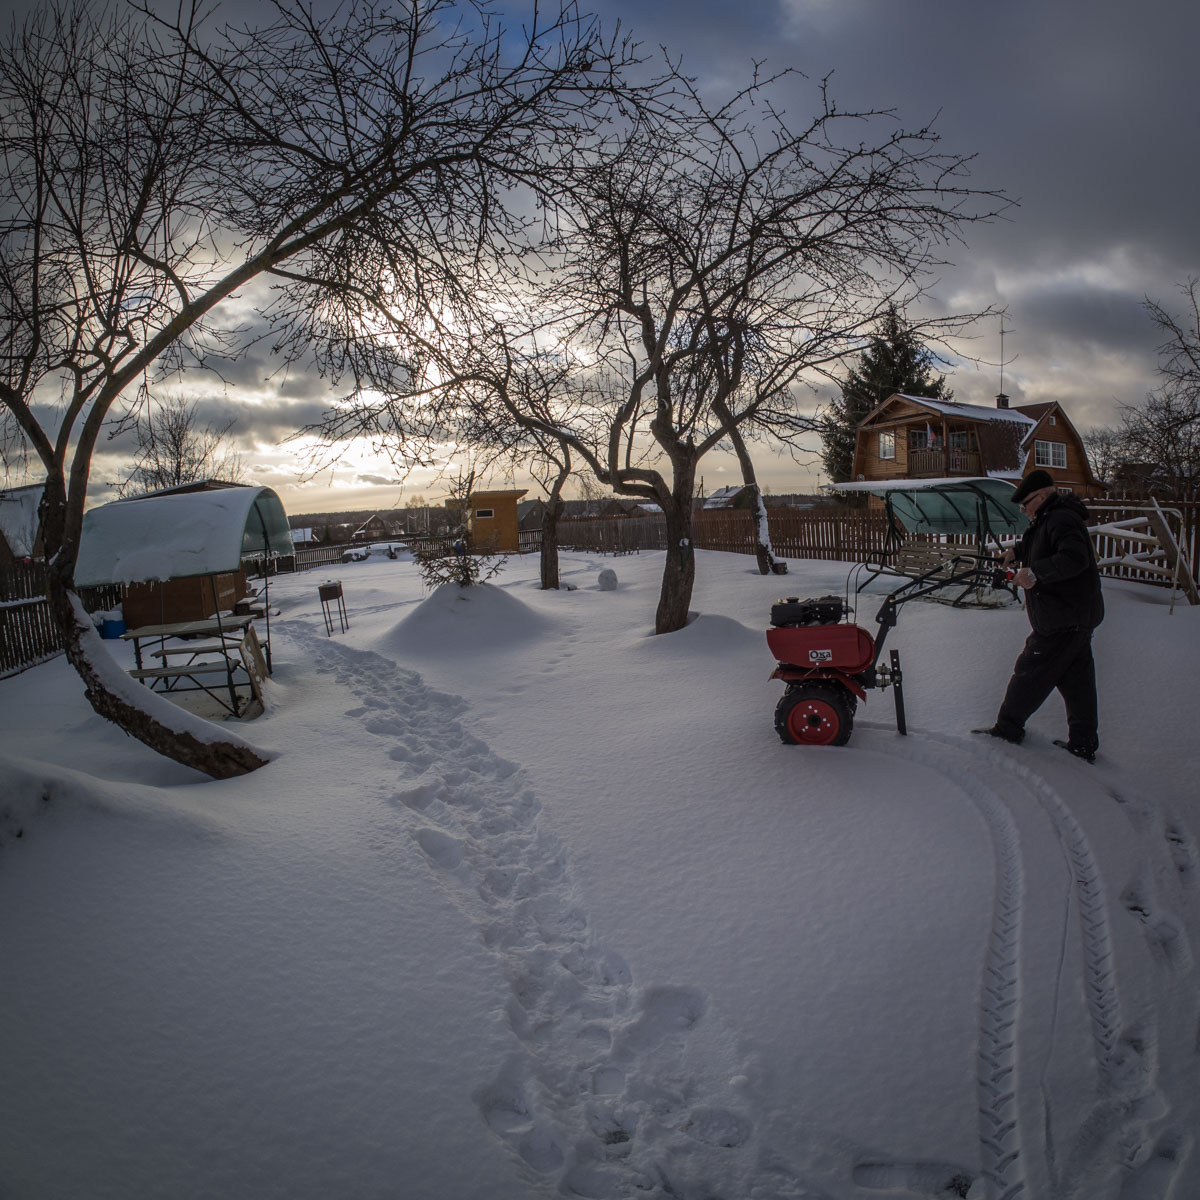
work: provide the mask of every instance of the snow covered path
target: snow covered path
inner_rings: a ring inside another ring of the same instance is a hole
[[[415,674],[376,654],[351,649],[296,628],[302,651],[363,701],[348,713],[385,742],[402,784],[387,801],[397,813],[396,830],[411,836],[499,963],[511,994],[503,1008],[516,1045],[494,1078],[473,1093],[487,1127],[508,1148],[531,1188],[585,1197],[658,1196],[726,1196],[820,1195],[778,1156],[763,1153],[742,1092],[751,1088],[746,1067],[731,1056],[732,1036],[710,1012],[706,991],[686,984],[637,987],[622,956],[598,945],[563,846],[543,829],[541,806],[514,765],[500,758],[459,724],[462,702],[433,692]]]
[[[0,992],[0,1196],[358,1198],[505,1200],[543,1196],[846,1200],[1184,1200],[1200,1188],[1194,1133],[1200,1116],[1199,805],[1177,785],[1189,768],[1148,741],[1114,760],[1087,767],[1050,747],[1051,704],[1020,749],[968,735],[1007,670],[1023,615],[919,607],[895,635],[907,665],[912,736],[896,737],[887,702],[867,704],[846,749],[782,748],[769,725],[776,693],[759,628],[766,587],[733,556],[704,556],[701,618],[672,639],[646,639],[656,562],[618,559],[621,589],[599,593],[591,559],[567,558],[577,593],[539,594],[523,561],[472,603],[420,593],[409,564],[365,564],[347,581],[350,633],[326,637],[311,578],[281,579],[269,714],[245,730],[280,757],[252,777],[211,785],[148,754],[91,716],[59,663],[0,684],[6,793],[0,809],[0,959],[10,968]],[[1110,596],[1112,634],[1137,615],[1148,688],[1156,661],[1173,654],[1181,677],[1200,662],[1191,613],[1164,629],[1121,592]],[[1182,748],[1195,713],[1181,687],[1157,736]],[[805,594],[833,590],[844,567],[803,564]],[[951,667],[965,648],[991,665],[966,677]],[[71,766],[53,764],[70,738]]]

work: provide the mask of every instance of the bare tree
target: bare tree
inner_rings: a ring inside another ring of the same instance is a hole
[[[1159,390],[1148,395],[1142,406],[1122,406],[1120,437],[1125,459],[1130,462],[1150,465],[1153,480],[1163,485],[1178,499],[1191,499],[1200,492],[1200,392],[1174,382],[1168,382]]]
[[[1106,427],[1097,427],[1082,433],[1081,438],[1092,473],[1099,482],[1107,487],[1113,484],[1118,469],[1129,457],[1121,430]]]
[[[133,467],[119,491],[124,498],[207,479],[218,479],[230,483],[241,483],[244,478],[244,467],[240,455],[227,438],[236,422],[233,418],[220,428],[200,421],[197,401],[189,402],[180,395],[160,402],[147,394],[144,412],[138,411],[133,418],[137,449]]]
[[[436,306],[438,294],[464,284],[473,264],[523,228],[523,189],[576,144],[622,64],[623,48],[602,44],[597,26],[567,10],[545,22],[536,12],[521,33],[500,29],[485,5],[465,0],[419,0],[394,8],[353,0],[322,18],[301,0],[274,0],[270,23],[257,28],[207,25],[187,0],[172,18],[161,17],[157,6],[119,8],[51,0],[14,30],[0,50],[0,147],[10,191],[0,213],[0,405],[46,474],[42,514],[51,609],[93,708],[157,750],[217,777],[262,766],[263,756],[223,729],[204,742],[172,730],[166,702],[148,693],[135,705],[107,688],[73,586],[90,464],[100,433],[116,401],[146,373],[211,362],[245,348],[249,333],[227,303],[265,279],[278,286],[265,311],[275,324],[274,349],[296,356],[314,346],[323,366],[336,376],[348,364],[328,336],[330,312],[344,303],[328,286],[371,247],[387,247],[374,261],[394,312]]]
[[[1164,341],[1159,346],[1161,386],[1147,396],[1143,406],[1121,406],[1121,440],[1127,458],[1152,465],[1158,477],[1180,498],[1189,499],[1200,493],[1200,280],[1192,279],[1178,289],[1184,298],[1184,316],[1180,319],[1158,303],[1147,299],[1146,307]]]
[[[655,624],[658,633],[679,629],[686,623],[695,570],[692,536],[693,499],[698,463],[716,445],[754,433],[789,445],[816,426],[797,395],[805,379],[824,374],[867,341],[878,316],[900,297],[910,302],[938,260],[936,252],[968,222],[985,218],[998,198],[968,189],[960,178],[966,160],[939,152],[932,130],[900,131],[884,113],[839,114],[824,98],[816,117],[796,131],[769,104],[770,86],[756,82],[725,108],[711,114],[693,94],[685,118],[637,126],[582,172],[570,194],[573,222],[557,248],[556,268],[539,301],[578,360],[592,362],[587,378],[550,418],[508,406],[510,419],[554,435],[614,491],[657,503],[665,513],[668,549]],[[744,125],[740,114],[752,105],[764,115],[756,129]],[[879,133],[873,144],[858,140],[866,130]],[[844,126],[854,137],[839,145],[837,134]]]
[[[665,102],[647,104],[569,162],[542,255],[518,284],[511,276],[487,291],[477,282],[472,304],[416,332],[359,284],[353,296],[363,307],[341,321],[362,387],[323,427],[331,443],[364,431],[410,450],[417,432],[429,439],[458,428],[518,429],[554,441],[614,492],[658,504],[665,515],[668,547],[655,623],[656,633],[675,631],[686,623],[695,570],[692,531],[696,468],[705,454],[723,443],[760,435],[789,445],[818,426],[800,402],[801,387],[865,345],[887,306],[911,304],[939,260],[938,253],[969,222],[987,218],[1001,200],[964,184],[965,158],[942,153],[932,130],[903,131],[888,113],[838,113],[822,93],[818,113],[798,131],[770,106],[771,84],[755,82],[723,109],[709,112],[684,78],[673,74],[664,85]],[[535,345],[571,371],[553,393],[518,388],[496,365]],[[913,327],[934,333],[960,327],[966,318],[944,318]],[[400,340],[409,346],[403,389],[394,386]],[[365,324],[388,335],[371,341],[354,332]],[[753,128],[742,119],[747,110],[763,114]],[[359,280],[374,273],[352,268]]]
[[[610,496],[590,471],[584,470],[576,473],[576,486],[579,493],[579,498],[587,502],[587,511],[589,515],[595,515],[599,513],[602,502]]]

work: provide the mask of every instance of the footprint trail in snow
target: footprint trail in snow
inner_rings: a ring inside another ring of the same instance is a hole
[[[700,988],[674,984],[637,986],[624,959],[597,943],[560,842],[542,827],[540,804],[518,770],[463,727],[464,701],[429,689],[418,676],[384,657],[325,639],[296,624],[286,632],[305,643],[305,652],[361,700],[348,714],[386,742],[398,781],[386,800],[392,817],[413,837],[434,872],[500,962],[510,989],[505,1015],[514,1035],[514,1050],[495,1077],[473,1095],[484,1122],[538,1189],[583,1197],[676,1197],[680,1200],[750,1200],[755,1197],[802,1197],[813,1200],[868,1194],[878,1186],[878,1171],[864,1179],[865,1192],[848,1183],[867,1154],[797,1132],[787,1157],[820,1164],[821,1187],[763,1144],[754,1121],[751,1080],[762,1068],[738,1055],[735,1039]]]

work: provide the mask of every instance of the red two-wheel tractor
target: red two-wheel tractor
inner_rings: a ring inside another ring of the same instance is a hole
[[[775,727],[784,743],[806,745],[844,745],[850,737],[858,701],[867,699],[867,690],[893,688],[897,729],[902,735],[907,733],[898,651],[891,650],[889,663],[879,663],[887,633],[897,622],[898,605],[937,590],[976,579],[986,580],[994,587],[1007,587],[1004,573],[995,563],[980,567],[978,558],[952,561],[948,575],[943,568],[912,580],[886,597],[875,619],[880,627],[877,637],[847,619],[850,610],[843,597],[831,596],[803,600],[793,597],[777,601],[772,607],[767,642],[778,663],[770,678],[783,680],[787,687],[775,710]]]

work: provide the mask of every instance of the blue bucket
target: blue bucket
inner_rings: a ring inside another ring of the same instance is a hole
[[[102,621],[101,631],[101,635],[103,639],[113,640],[119,638],[125,631],[126,627],[124,621],[119,619],[106,619]]]

